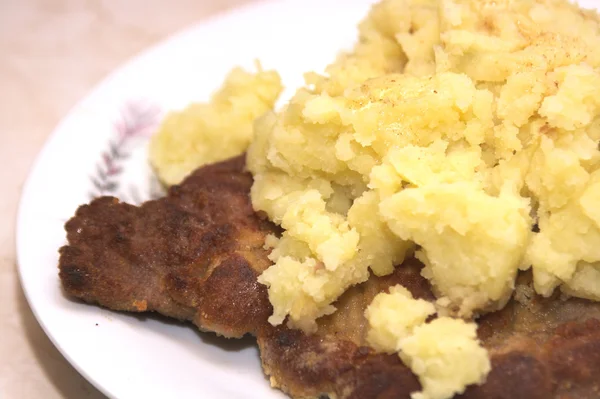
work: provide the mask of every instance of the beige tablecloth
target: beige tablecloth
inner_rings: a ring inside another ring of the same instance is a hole
[[[218,11],[237,6],[251,0],[0,0],[0,156],[3,166],[0,170],[0,216],[2,220],[0,227],[0,399],[55,398],[104,398],[101,394],[82,378],[61,356],[41,330],[30,310],[20,287],[16,271],[14,230],[16,211],[22,186],[32,162],[49,134],[60,119],[87,91],[107,74],[132,55],[171,33],[196,22]]]

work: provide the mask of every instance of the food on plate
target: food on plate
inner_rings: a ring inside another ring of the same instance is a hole
[[[557,286],[570,295],[598,299],[600,283],[600,224],[594,200],[600,193],[597,179],[600,156],[600,101],[595,94],[600,91],[600,25],[598,15],[564,1],[387,1],[377,4],[360,27],[360,40],[351,53],[340,56],[327,70],[327,75],[311,74],[282,111],[265,115],[255,126],[255,138],[249,147],[248,166],[254,177],[252,205],[284,229],[269,258],[275,263],[258,278],[267,287],[274,312],[269,322],[315,332],[319,318],[337,311],[333,302],[350,287],[368,280],[370,274],[387,275],[416,247],[416,257],[424,263],[423,275],[431,282],[439,314],[471,319],[502,308],[512,295],[518,270],[532,268],[535,291],[550,297]],[[472,382],[482,383],[489,368],[474,352],[471,359],[479,377]],[[416,363],[396,344],[400,356],[416,371]],[[462,330],[463,338],[473,344],[472,325]]]
[[[401,358],[418,377],[423,387],[423,392],[414,395],[414,399],[423,398],[441,399],[451,397],[458,392],[463,392],[466,386],[482,382],[489,372],[491,367],[487,352],[481,347],[477,338],[475,324],[445,316],[437,318],[426,324],[426,320],[436,312],[433,304],[422,299],[414,299],[412,293],[401,285],[389,287],[389,292],[378,293],[364,313],[369,325],[367,341],[371,347],[381,351],[391,353],[398,352]]]
[[[318,330],[312,334],[284,326],[272,326],[267,320],[272,311],[265,286],[257,283],[257,276],[271,264],[262,245],[268,235],[278,233],[276,226],[260,218],[252,211],[249,195],[252,176],[244,170],[244,159],[239,157],[219,164],[206,166],[196,171],[180,185],[172,187],[166,197],[137,206],[129,205],[111,197],[103,197],[81,207],[66,225],[68,244],[60,250],[60,278],[68,295],[113,309],[137,312],[155,311],[182,320],[191,320],[201,329],[229,337],[238,337],[249,332],[257,337],[264,369],[272,384],[295,398],[317,398],[324,394],[339,398],[407,398],[420,388],[419,380],[397,355],[375,350],[368,345],[373,339],[365,311],[370,305],[382,302],[381,292],[397,293],[420,301],[421,313],[431,313],[435,299],[428,280],[421,276],[422,263],[411,257],[385,277],[372,276],[364,283],[352,287],[336,301],[337,312],[317,320]],[[542,399],[571,397],[581,399],[595,399],[600,386],[600,303],[576,298],[563,299],[558,292],[547,298],[537,295],[532,287],[530,272],[523,272],[517,282],[515,295],[502,310],[478,318],[478,336],[490,356],[492,368],[484,384],[468,386],[462,398]],[[440,329],[422,332],[424,338],[439,335]],[[439,339],[438,346],[447,341]]]
[[[265,235],[277,231],[273,225],[257,217],[247,198],[252,180],[248,173],[243,172],[245,158],[239,157],[223,163],[200,169],[188,177],[182,185],[172,187],[166,197],[146,203],[139,207],[124,203],[113,197],[102,197],[80,207],[74,217],[65,225],[69,245],[60,248],[60,276],[64,289],[69,295],[116,310],[127,311],[154,311],[173,318],[191,321],[201,329],[215,332],[226,337],[240,337],[247,333],[256,333],[262,320],[270,311],[266,295],[255,279],[270,263],[263,248]],[[230,307],[232,303],[244,304],[237,308]]]
[[[375,397],[380,396],[440,399],[455,397],[596,397],[598,392],[599,349],[600,247],[600,149],[600,17],[564,0],[381,0],[359,26],[359,39],[352,51],[339,55],[323,74],[307,72],[306,82],[280,110],[272,110],[282,87],[277,73],[260,69],[255,75],[235,68],[210,103],[193,105],[168,117],[150,145],[150,160],[164,184],[172,186],[167,197],[137,208],[106,197],[81,208],[67,226],[69,244],[61,250],[61,277],[68,294],[111,308],[132,311],[155,310],[231,338],[250,333],[257,337],[265,370],[274,385],[295,397]],[[192,170],[246,151],[248,156]]]
[[[370,268],[377,275],[388,274],[416,244],[416,255],[425,265],[424,276],[431,281],[442,312],[467,318],[501,308],[511,295],[518,269],[532,267],[536,292],[549,297],[557,286],[566,286],[570,294],[591,297],[590,290],[571,282],[577,273],[598,276],[600,228],[592,204],[598,189],[597,181],[600,102],[600,48],[599,19],[596,13],[583,11],[566,1],[420,1],[388,0],[376,5],[360,27],[361,39],[352,53],[340,56],[323,77],[313,74],[280,112],[267,114],[257,123],[247,162],[255,180],[252,189],[252,204],[285,230],[271,258],[276,264],[261,275],[260,281],[268,286],[274,313],[271,321],[277,325],[289,317],[290,325],[310,331],[318,318],[335,310],[331,304],[350,286],[367,280]]]
[[[217,162],[244,153],[253,136],[252,126],[255,119],[266,112],[272,109],[283,88],[279,74],[275,71],[264,70],[257,62],[257,73],[252,73],[241,68],[235,68],[228,74],[219,90],[214,93],[208,103],[194,103],[177,112],[171,112],[165,119],[157,132],[150,141],[149,154],[150,162],[159,178],[166,185],[178,184],[189,174],[201,165]]]

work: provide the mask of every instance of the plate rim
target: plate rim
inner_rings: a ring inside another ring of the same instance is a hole
[[[28,229],[23,222],[24,216],[33,195],[33,179],[42,162],[60,136],[60,134],[73,118],[89,103],[94,101],[106,88],[110,87],[118,76],[140,64],[146,59],[190,35],[199,29],[223,23],[229,19],[238,19],[249,13],[282,5],[306,5],[307,1],[303,0],[256,0],[252,2],[218,11],[184,27],[177,29],[126,58],[98,80],[90,85],[51,129],[33,159],[28,168],[19,193],[17,209],[15,215],[14,244],[16,265],[18,280],[28,305],[38,324],[61,355],[78,373],[103,394],[110,398],[115,397],[113,393],[95,377],[86,371],[57,340],[56,336],[52,334],[48,325],[32,297],[23,274],[23,261],[22,256],[26,240],[24,236]],[[334,3],[344,4],[344,0],[325,0]],[[372,3],[372,0],[361,0],[362,3]],[[588,4],[584,1],[579,0],[580,5]],[[600,11],[600,3],[594,8]]]
[[[15,214],[14,244],[16,265],[18,280],[28,305],[36,320],[46,336],[61,355],[77,372],[99,391],[108,398],[116,398],[115,394],[95,377],[85,370],[58,341],[51,331],[30,291],[23,273],[23,253],[26,240],[24,236],[27,230],[23,222],[24,216],[32,197],[34,178],[45,157],[53,147],[53,143],[59,139],[60,134],[88,103],[92,102],[122,74],[156,54],[189,36],[194,35],[197,30],[224,23],[228,20],[242,18],[249,13],[259,12],[264,9],[270,9],[278,6],[299,5],[306,4],[305,0],[256,0],[252,2],[218,11],[197,21],[175,30],[162,38],[131,54],[86,89],[83,95],[76,100],[51,129],[29,166],[25,178],[19,191],[17,210]],[[340,0],[327,0],[333,3],[344,3]],[[361,0],[362,3],[372,3],[373,0]]]

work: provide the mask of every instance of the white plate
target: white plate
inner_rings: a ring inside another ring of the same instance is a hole
[[[252,340],[230,341],[197,332],[195,327],[143,317],[117,313],[69,300],[62,294],[57,273],[58,249],[65,241],[64,222],[72,216],[78,205],[88,202],[91,194],[112,194],[128,201],[138,202],[148,197],[153,186],[145,155],[145,142],[163,111],[183,107],[192,100],[205,100],[235,64],[251,68],[255,59],[260,59],[264,67],[278,69],[287,88],[285,98],[302,82],[302,72],[322,69],[340,49],[351,45],[356,37],[356,24],[366,13],[372,0],[299,0],[261,3],[219,16],[177,35],[137,57],[109,77],[73,109],[52,134],[36,162],[25,186],[18,215],[17,248],[21,280],[28,300],[39,322],[52,341],[77,370],[108,396],[118,398],[280,398],[285,396],[270,387],[261,370],[258,351]]]
[[[156,191],[145,157],[145,141],[164,111],[183,107],[192,100],[205,100],[232,66],[239,65],[251,68],[255,58],[259,58],[265,68],[275,68],[281,73],[286,88],[284,99],[302,82],[302,72],[322,69],[340,49],[349,47],[355,40],[357,23],[366,13],[373,0],[285,0],[250,6],[213,19],[176,36],[136,58],[108,78],[70,112],[54,132],[36,161],[23,192],[17,223],[17,249],[21,281],[32,309],[45,331],[64,356],[88,379],[108,396],[119,398],[280,398],[285,396],[270,388],[261,371],[258,352],[252,340],[229,341],[196,332],[195,327],[171,323],[157,319],[116,313],[69,300],[62,294],[57,274],[58,248],[65,243],[64,223],[80,204],[88,202],[91,194],[112,194],[134,203],[148,198]],[[586,0],[579,3],[590,8],[597,7],[596,0]]]

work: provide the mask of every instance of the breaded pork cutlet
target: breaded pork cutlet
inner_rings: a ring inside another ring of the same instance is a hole
[[[83,205],[66,225],[68,244],[60,249],[60,279],[68,295],[115,310],[139,312],[153,311],[182,320],[190,320],[201,329],[229,337],[239,337],[247,333],[257,336],[264,370],[273,384],[295,398],[314,398],[325,395],[335,398],[410,398],[410,393],[421,389],[418,380],[396,355],[378,354],[366,345],[367,323],[363,313],[375,295],[396,284],[403,284],[418,298],[434,300],[428,282],[420,275],[421,263],[411,258],[386,277],[376,277],[347,291],[336,303],[338,312],[319,320],[319,331],[312,336],[283,326],[273,327],[266,321],[272,310],[265,286],[257,283],[256,277],[270,265],[264,245],[265,235],[278,232],[277,228],[254,213],[248,198],[252,179],[244,170],[244,156],[199,169],[178,186],[172,187],[166,197],[136,207],[108,197],[96,199],[90,205]],[[480,318],[478,334],[491,355],[492,370],[483,386],[470,386],[461,397],[495,399],[600,399],[600,304],[579,299],[539,298],[530,287],[530,275],[520,275],[515,296],[504,309]]]
[[[265,290],[256,280],[258,275],[271,264],[263,247],[265,235],[275,231],[275,227],[267,221],[261,220],[253,211],[247,196],[252,183],[251,175],[242,171],[246,162],[242,156],[225,162],[197,170],[181,185],[172,187],[165,198],[147,202],[139,207],[123,203],[112,197],[102,197],[80,207],[73,218],[66,223],[68,245],[60,248],[60,276],[64,289],[69,295],[116,310],[137,312],[144,311],[155,311],[169,317],[191,321],[202,330],[212,331],[227,337],[240,337],[247,333],[255,333],[272,311]]]

